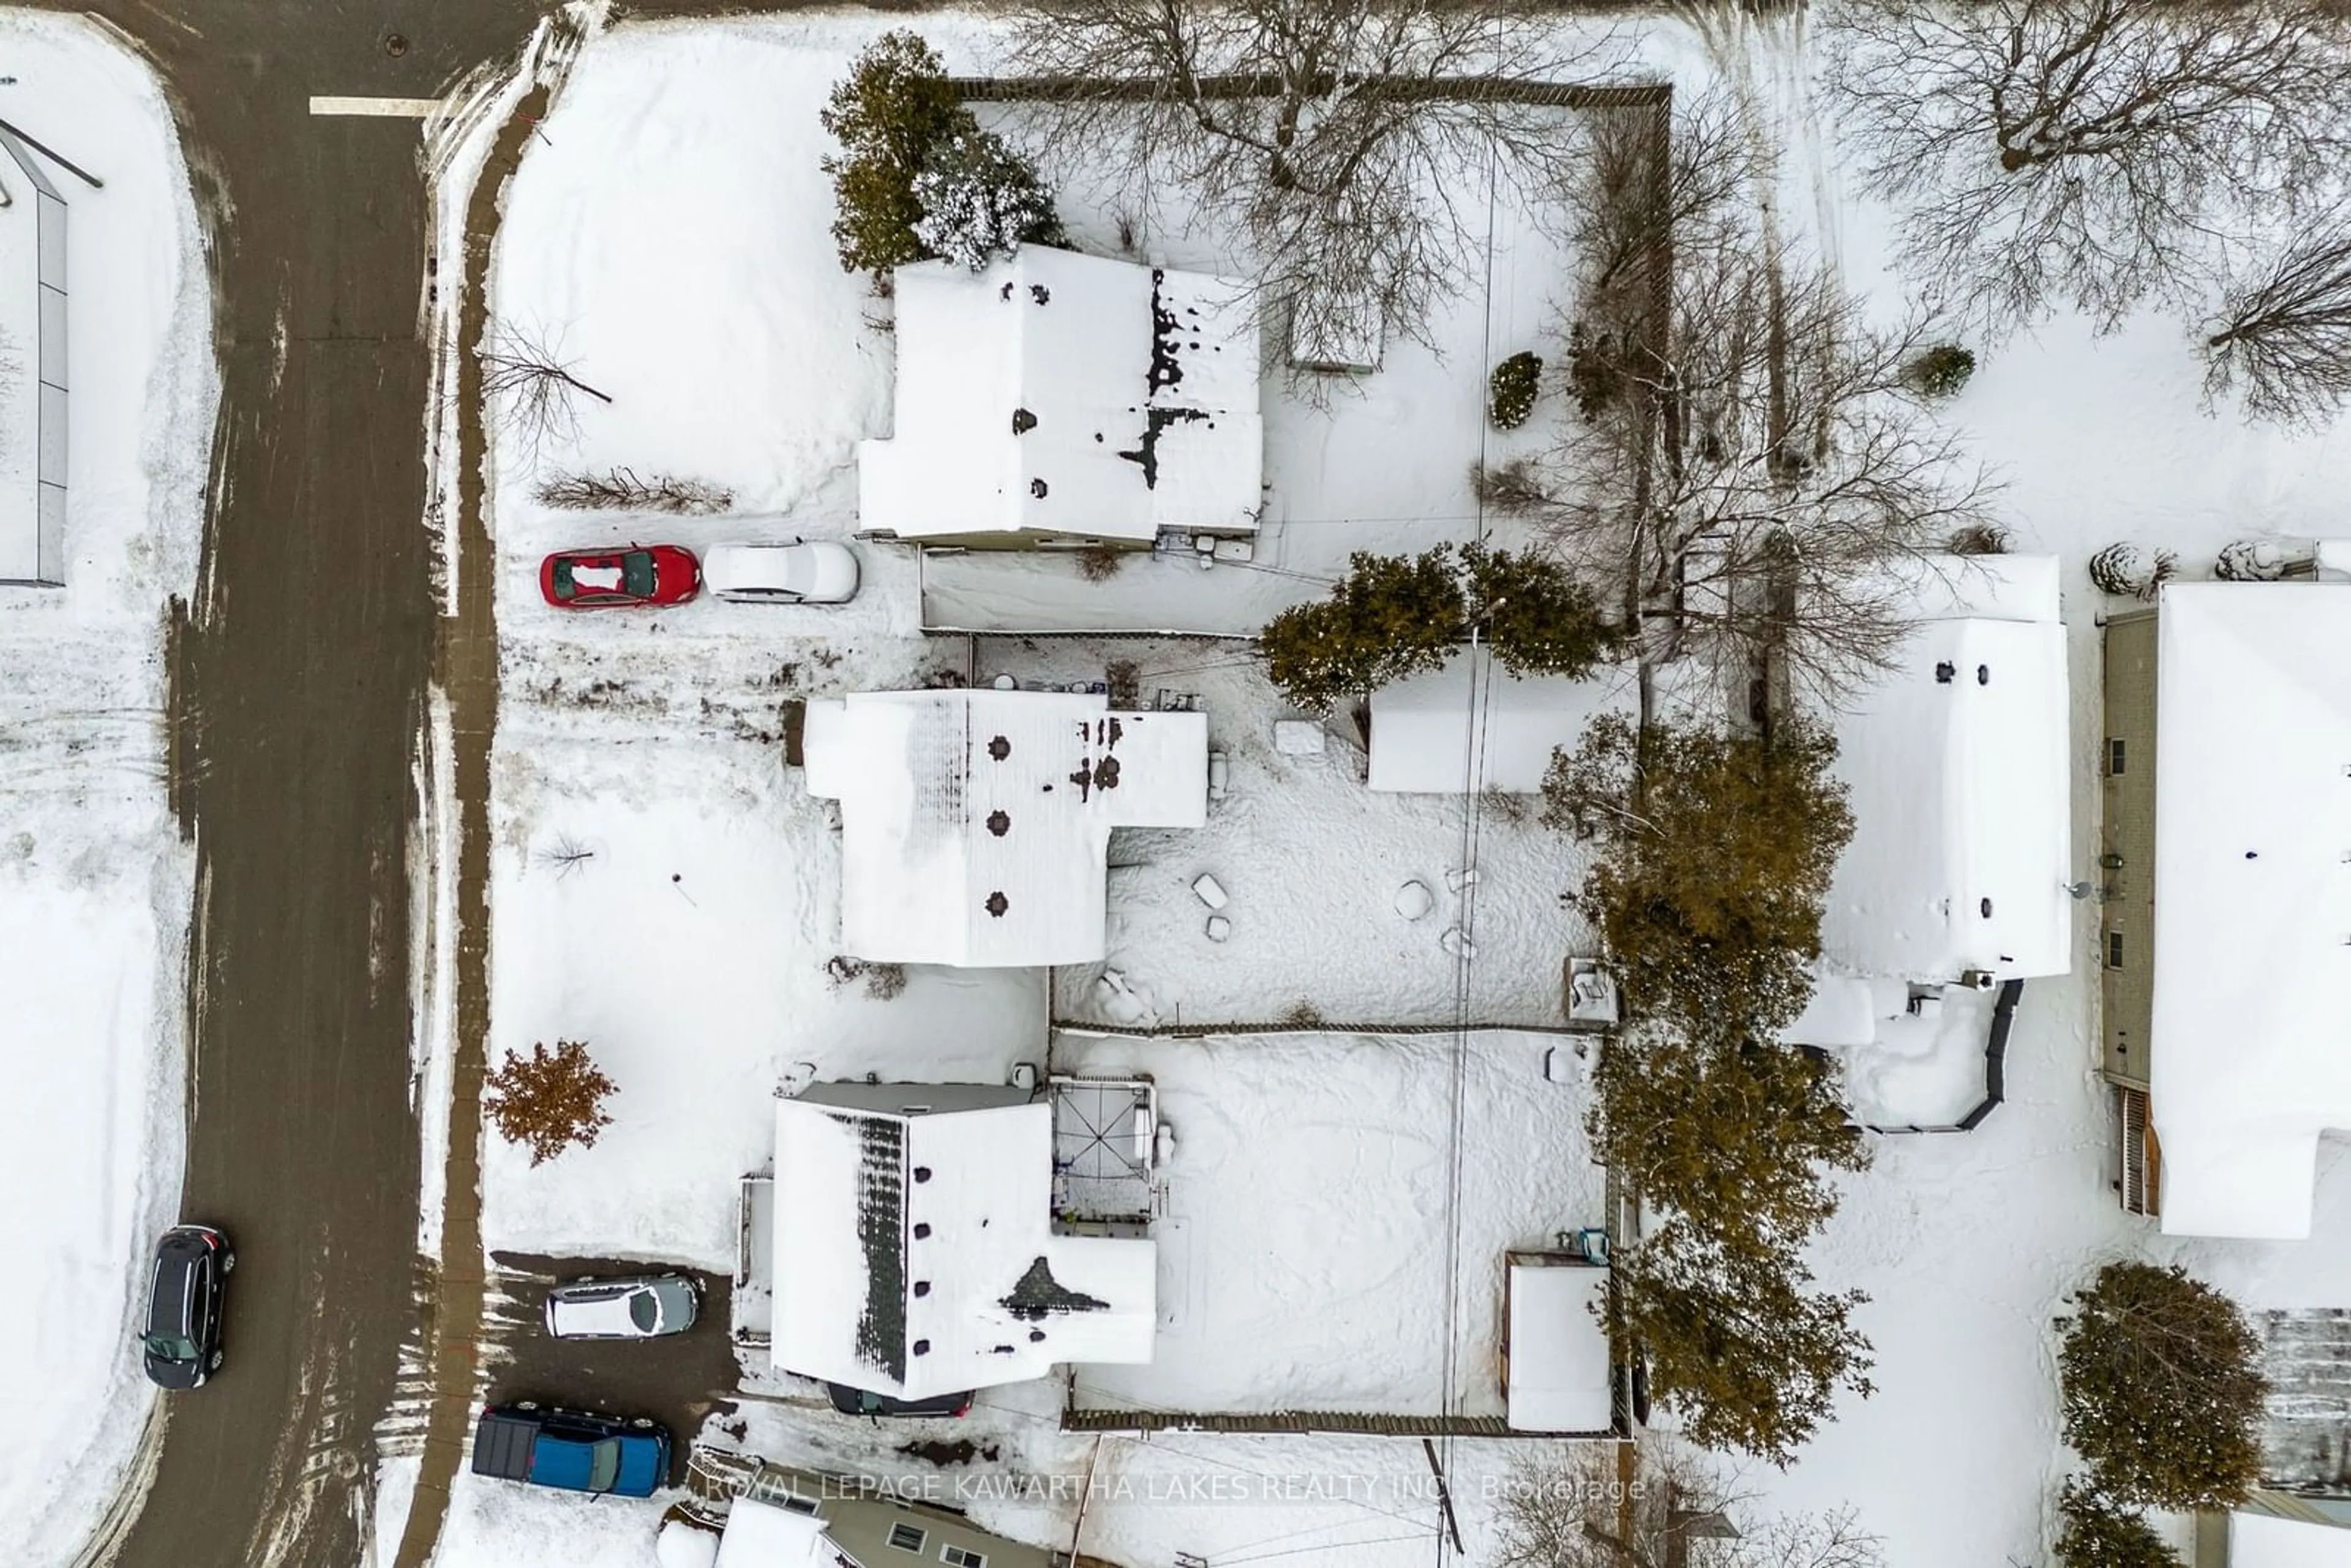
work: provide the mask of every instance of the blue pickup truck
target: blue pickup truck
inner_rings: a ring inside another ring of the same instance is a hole
[[[486,1407],[477,1421],[471,1468],[477,1474],[575,1491],[636,1497],[649,1496],[666,1481],[671,1454],[671,1434],[647,1418],[623,1419],[519,1402]]]

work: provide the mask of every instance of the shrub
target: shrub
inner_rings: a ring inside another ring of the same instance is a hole
[[[1329,600],[1283,610],[1268,623],[1258,641],[1270,677],[1298,706],[1326,716],[1343,698],[1446,664],[1462,632],[1465,612],[1463,590],[1450,546],[1440,546],[1416,558],[1353,554],[1348,575],[1333,587]]]
[[[571,1146],[591,1147],[611,1118],[602,1109],[603,1102],[618,1086],[591,1061],[584,1041],[559,1040],[552,1054],[543,1041],[535,1044],[531,1057],[525,1059],[509,1048],[502,1064],[485,1080],[484,1111],[507,1141],[529,1145],[534,1167]]]
[[[1513,554],[1471,544],[1462,552],[1468,577],[1467,614],[1482,627],[1495,658],[1517,674],[1582,678],[1617,649],[1618,632],[1603,619],[1596,598],[1553,559],[1529,551]]]
[[[1480,506],[1505,516],[1525,516],[1539,513],[1554,501],[1528,458],[1514,458],[1490,467],[1482,463],[1473,463],[1470,474],[1473,494]]]
[[[1944,398],[1955,395],[1965,387],[1976,364],[1972,351],[1958,345],[1943,344],[1926,349],[1907,366],[1907,378],[1914,388],[1928,397]]]
[[[2118,1502],[2178,1511],[2228,1507],[2244,1500],[2259,1478],[2259,1425],[2269,1385],[2259,1368],[2260,1341],[2234,1301],[2179,1268],[2130,1261],[2108,1264],[2075,1300],[2076,1310],[2060,1354],[2064,1437],[2087,1463],[2097,1492]]]
[[[820,118],[824,130],[840,142],[841,152],[823,159],[822,169],[834,177],[838,212],[832,229],[844,271],[870,271],[881,281],[897,266],[921,259],[927,254],[914,231],[924,214],[914,188],[935,149],[979,129],[946,81],[941,57],[915,33],[897,29],[881,36],[859,56],[848,78],[836,84]]]
[[[2007,553],[2011,537],[2007,528],[1996,524],[1980,523],[1967,526],[1956,531],[1948,540],[1946,548],[1952,554],[1962,556],[1999,555]]]
[[[1492,371],[1489,383],[1489,413],[1494,426],[1505,430],[1516,429],[1526,422],[1538,397],[1542,361],[1531,351],[1520,351],[1503,360]]]
[[[1082,579],[1089,582],[1103,582],[1116,575],[1123,568],[1128,552],[1107,544],[1093,544],[1077,550],[1075,557],[1078,570]]]
[[[1568,348],[1568,387],[1580,416],[1587,424],[1595,421],[1600,413],[1623,394],[1625,377],[1617,340],[1607,332],[1593,332],[1581,321],[1571,326]]]
[[[2060,1500],[2061,1531],[2055,1542],[2055,1556],[2064,1568],[2180,1568],[2179,1560],[2137,1512],[2118,1505],[2070,1479]]]
[[[1603,841],[1577,902],[1601,930],[1632,1006],[1640,1013],[1674,1021],[1702,1036],[1773,1036],[1801,1012],[1811,993],[1823,904],[1837,857],[1854,832],[1844,786],[1833,774],[1834,738],[1818,727],[1783,723],[1770,737],[1737,736],[1695,725],[1660,725],[1643,729],[1613,714],[1593,723],[1574,753],[1558,752],[1544,783],[1544,822]]]
[[[1064,246],[1067,239],[1051,201],[1032,164],[994,133],[975,128],[955,132],[934,148],[912,188],[922,214],[914,226],[914,238],[928,252],[976,272],[1023,244]]]
[[[715,485],[658,474],[643,476],[624,466],[602,472],[554,476],[541,483],[536,494],[542,506],[566,510],[639,510],[682,514],[714,514],[725,512],[734,504],[732,492]]]

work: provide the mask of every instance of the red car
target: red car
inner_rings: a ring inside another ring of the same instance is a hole
[[[702,584],[699,564],[691,551],[671,544],[562,551],[546,557],[540,571],[541,591],[548,603],[560,608],[576,609],[623,605],[669,605],[694,599]]]

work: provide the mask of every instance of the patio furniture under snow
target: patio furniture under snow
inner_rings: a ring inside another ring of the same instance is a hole
[[[1001,543],[1049,538],[1150,542],[1164,529],[1250,532],[1262,505],[1258,335],[1242,285],[1225,279],[1031,246],[977,274],[941,260],[902,267],[894,272],[896,371],[894,435],[860,444],[861,524],[905,538]]]
[[[1371,695],[1369,789],[1384,791],[1458,794],[1492,789],[1516,793],[1540,792],[1555,748],[1573,748],[1589,723],[1605,711],[1635,715],[1638,702],[1628,680],[1613,670],[1579,682],[1552,677],[1523,679],[1500,669],[1484,649],[1458,653],[1442,668],[1384,686]]]
[[[1113,711],[1101,694],[955,690],[862,694],[809,704],[804,748],[810,793],[841,801],[843,852],[841,939],[845,951],[867,961],[987,967],[1043,966],[1096,961],[1104,956],[1107,843],[1113,827],[1200,827],[1207,819],[1207,721],[1205,714]]]
[[[1056,1131],[1052,1105],[1015,1090],[987,1085],[824,1083],[777,1104],[772,1361],[781,1370],[908,1400],[1032,1379],[1064,1363],[1137,1364],[1151,1361],[1156,1313],[1156,1247],[1149,1239],[1058,1236],[1051,1226]]]

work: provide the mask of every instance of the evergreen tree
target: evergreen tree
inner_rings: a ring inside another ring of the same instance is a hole
[[[1614,1037],[1604,1046],[1595,1072],[1595,1103],[1588,1118],[1594,1158],[1630,1183],[1647,1203],[1671,1211],[1729,1248],[1772,1255],[1798,1245],[1834,1213],[1837,1199],[1823,1173],[1866,1169],[1870,1151],[1839,1102],[1835,1071],[1826,1061],[1801,1050],[1730,1035],[1690,1036],[1660,1028],[1637,1028]]]
[[[1811,1276],[1792,1249],[1751,1250],[1725,1245],[1678,1216],[1616,1254],[1614,1270],[1616,1298],[1628,1346],[1646,1359],[1650,1390],[1680,1416],[1684,1435],[1705,1448],[1741,1449],[1784,1468],[1831,1410],[1840,1387],[1871,1394],[1869,1345],[1848,1319],[1866,1299],[1858,1292],[1808,1292]]]
[[[1557,754],[1544,787],[1546,823],[1597,836],[1601,845],[1578,901],[1599,928],[1633,1007],[1645,1016],[1678,1022],[1698,1033],[1771,1039],[1801,1012],[1811,993],[1823,904],[1838,855],[1854,831],[1844,788],[1831,771],[1836,749],[1833,737],[1818,727],[1783,722],[1769,737],[1737,736],[1689,724],[1637,727],[1619,716],[1604,716],[1588,728],[1576,752]]]
[[[2136,1511],[2117,1504],[2073,1481],[2068,1481],[2060,1502],[2061,1530],[2055,1543],[2055,1556],[2064,1568],[2180,1568],[2179,1560]]]
[[[1350,570],[1325,601],[1291,607],[1271,619],[1259,639],[1270,677],[1298,706],[1325,714],[1348,697],[1445,664],[1462,635],[1466,612],[1462,584],[1451,546],[1440,546],[1416,558],[1383,557],[1358,551],[1351,557]]]
[[[935,148],[912,189],[923,215],[914,225],[914,235],[925,251],[977,272],[1022,244],[1064,246],[1067,240],[1050,197],[1031,163],[993,133],[977,128],[955,133]]]
[[[978,134],[978,127],[946,81],[941,58],[916,33],[897,29],[883,35],[860,55],[849,77],[835,85],[820,119],[824,130],[841,143],[841,154],[824,158],[822,167],[835,181],[838,214],[832,227],[844,271],[866,270],[884,278],[891,269],[927,255],[914,230],[925,214],[914,186],[935,151],[959,135]]]
[[[2229,1298],[2179,1268],[2127,1261],[2109,1264],[2075,1300],[2075,1312],[2060,1355],[2064,1436],[2088,1464],[2096,1490],[2120,1503],[2174,1510],[2228,1507],[2242,1500],[2260,1478],[2259,1427],[2269,1385],[2260,1368],[2261,1343],[2242,1312]]]
[[[1473,543],[1462,551],[1468,576],[1468,614],[1479,626],[1496,659],[1517,674],[1581,678],[1617,650],[1622,639],[1603,618],[1597,600],[1555,559],[1529,551],[1515,554]]]

